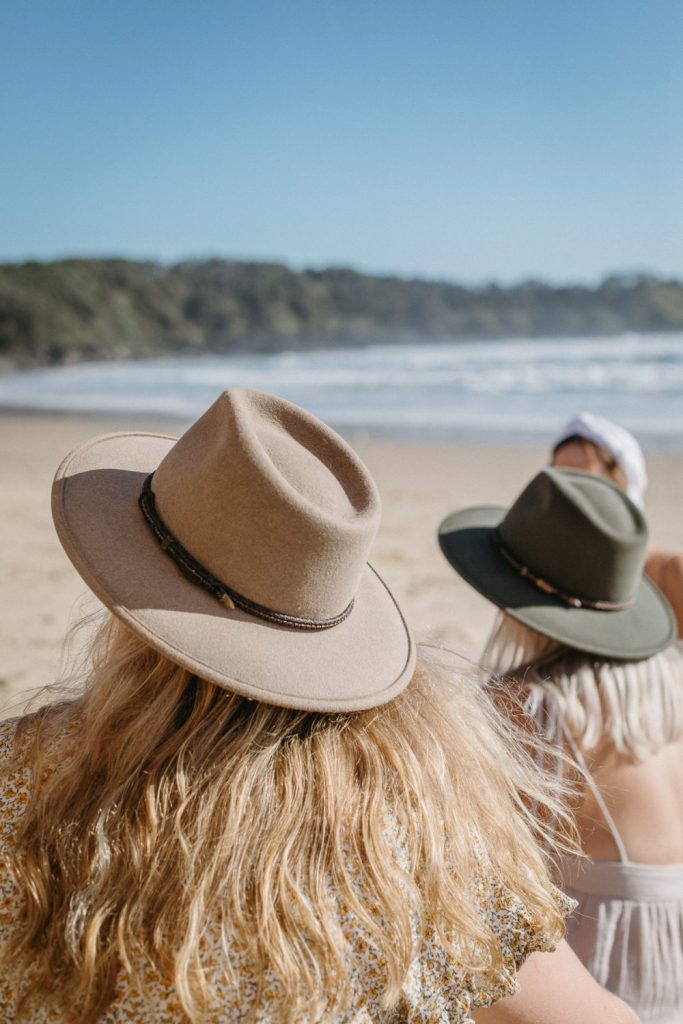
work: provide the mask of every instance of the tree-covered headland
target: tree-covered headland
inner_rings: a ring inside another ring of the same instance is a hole
[[[170,265],[114,259],[74,259],[0,265],[0,366],[36,366],[90,359],[111,359],[189,353],[220,353],[394,341],[593,336],[612,335],[627,331],[648,332],[683,330],[683,282],[644,275],[610,276],[594,287],[578,285],[556,286],[532,280],[513,286],[465,287],[454,283],[362,274],[349,269],[293,270],[281,264],[218,260],[194,261]]]

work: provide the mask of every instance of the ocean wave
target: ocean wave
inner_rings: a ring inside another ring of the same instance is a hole
[[[256,387],[276,393],[306,406],[340,428],[378,430],[383,433],[433,431],[448,435],[470,431],[523,431],[532,434],[553,433],[559,421],[581,408],[591,408],[648,435],[683,439],[683,335],[632,335],[605,339],[519,339],[497,342],[391,345],[258,355],[214,356],[113,363],[95,363],[9,375],[0,378],[0,407],[99,413],[148,414],[189,419],[201,413],[222,390],[236,386]]]

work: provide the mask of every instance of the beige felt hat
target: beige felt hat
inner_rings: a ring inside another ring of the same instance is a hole
[[[259,391],[236,389],[225,392],[180,439],[149,433],[120,433],[97,438],[73,451],[60,465],[53,487],[53,518],[64,549],[83,579],[115,614],[157,650],[201,677],[256,700],[302,709],[334,712],[365,709],[387,702],[403,690],[412,676],[416,654],[410,632],[392,594],[366,560],[380,520],[380,500],[372,478],[352,449],[326,425],[293,404]]]

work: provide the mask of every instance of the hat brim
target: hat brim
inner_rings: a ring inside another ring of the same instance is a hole
[[[53,487],[52,507],[55,526],[64,550],[85,582],[112,612],[162,654],[201,677],[251,699],[299,709],[338,712],[360,710],[386,703],[402,691],[414,672],[415,650],[409,629],[391,593],[373,568],[366,564],[350,615],[341,623],[327,630],[307,631],[275,625],[236,609],[228,610],[202,588],[188,581],[161,549],[142,516],[137,502],[144,480],[156,468],[177,439],[159,434],[125,433],[99,437],[70,453],[59,468]]]
[[[446,518],[439,528],[439,541],[442,551],[453,568],[482,595],[513,618],[546,636],[578,650],[604,657],[636,661],[648,657],[667,647],[675,638],[675,621],[668,603],[659,590],[645,577],[640,581],[633,606],[622,610],[608,611],[569,606],[560,599],[541,590],[515,570],[501,555],[495,540],[495,529],[507,513],[506,509],[495,507],[479,507],[459,511]]]

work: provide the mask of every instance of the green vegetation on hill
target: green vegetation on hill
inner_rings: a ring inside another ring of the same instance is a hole
[[[491,285],[472,289],[444,282],[366,275],[347,269],[305,270],[299,273],[279,264],[217,260],[186,262],[171,266],[115,259],[101,260],[70,260],[0,265],[0,360],[4,366],[34,366],[80,360],[147,356],[192,352],[222,352],[421,339],[490,339],[506,337],[584,336],[683,329],[683,282],[644,276],[612,276],[595,286],[552,286],[534,281],[507,288]]]

